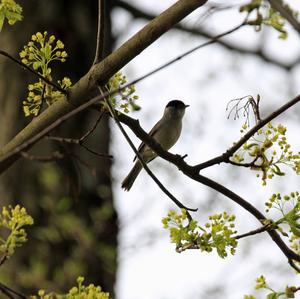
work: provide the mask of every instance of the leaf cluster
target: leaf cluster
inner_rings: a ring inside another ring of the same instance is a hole
[[[231,255],[235,254],[235,250],[237,246],[237,240],[232,237],[236,232],[234,229],[235,225],[234,223],[235,219],[235,215],[230,215],[225,212],[221,214],[216,214],[209,217],[209,221],[202,228],[195,219],[188,222],[186,210],[182,208],[181,213],[177,214],[174,210],[169,211],[168,215],[162,221],[165,229],[169,229],[171,242],[176,244],[176,251],[181,252],[187,249],[199,249],[202,251],[211,252],[214,248],[220,257],[224,258],[228,256],[227,249],[229,248]]]
[[[135,94],[136,90],[134,85],[131,85],[126,88],[122,89],[126,84],[127,83],[127,79],[125,75],[120,71],[110,78],[108,82],[105,86],[105,89],[109,92],[110,92],[114,90],[119,90],[119,92],[114,96],[110,96],[110,101],[115,109],[120,110],[125,113],[128,113],[130,108],[134,111],[140,110],[140,106],[136,105],[136,100],[138,100],[139,96]],[[103,102],[104,108],[107,108],[105,102]]]
[[[266,209],[267,213],[271,209],[275,209],[280,212],[281,217],[273,223],[275,226],[284,237],[288,237],[291,244],[291,248],[300,254],[300,195],[298,190],[282,197],[280,193],[273,194],[268,200],[265,204],[267,208]],[[286,228],[286,227],[288,227],[288,232]]]
[[[294,286],[286,286],[285,290],[277,292],[266,282],[266,278],[262,275],[256,279],[256,284],[255,289],[259,289],[268,291],[268,293],[265,298],[268,299],[290,298],[295,298],[295,293],[300,289]],[[256,297],[252,295],[246,295],[245,294],[244,299],[255,299]]]
[[[268,125],[261,129],[243,145],[243,147],[232,157],[237,163],[241,163],[245,161],[252,161],[249,165],[252,170],[262,172],[256,176],[262,178],[263,185],[266,185],[267,179],[272,179],[275,175],[280,176],[284,176],[285,174],[282,169],[282,165],[292,168],[296,174],[300,174],[300,152],[295,153],[291,150],[291,146],[287,141],[286,134],[287,128],[281,124],[274,126],[270,122]],[[245,123],[241,131],[242,133],[249,128]]]
[[[0,5],[0,31],[2,30],[4,23],[4,22],[6,18],[9,25],[14,25],[17,21],[21,21],[23,17],[22,16],[22,7],[13,0],[1,0]]]
[[[256,31],[260,31],[263,25],[269,26],[276,30],[279,34],[279,39],[285,39],[288,37],[288,33],[285,27],[285,19],[281,16],[279,12],[275,11],[271,6],[268,1],[262,0],[252,0],[248,3],[240,7],[240,12],[246,12],[250,14],[255,14],[255,19],[248,21],[248,24],[254,26]],[[284,7],[289,10],[290,13],[296,16],[299,12],[295,11],[287,5],[285,3]]]
[[[16,247],[22,246],[27,240],[27,236],[26,232],[23,227],[27,225],[33,225],[33,220],[31,216],[27,214],[26,208],[18,206],[17,204],[14,208],[10,206],[8,208],[3,206],[0,216],[0,227],[4,230],[3,234],[7,235],[6,237],[2,236],[0,238],[0,251],[2,254],[1,260],[11,257],[15,251]]]
[[[52,69],[50,66],[54,61],[65,62],[68,55],[64,48],[64,43],[60,40],[56,40],[56,36],[52,35],[48,37],[48,33],[45,31],[44,33],[38,32],[32,35],[31,39],[19,54],[24,64],[30,66],[42,76],[50,81],[53,81],[51,73],[52,73]],[[55,102],[63,93],[40,79],[34,83],[28,85],[28,94],[27,99],[23,101],[23,108],[25,116],[34,116],[38,115],[44,102],[49,106]],[[59,86],[63,89],[67,89],[72,85],[71,81],[67,76],[62,79],[57,81]]]

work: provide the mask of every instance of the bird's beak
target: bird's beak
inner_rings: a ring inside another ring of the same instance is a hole
[[[185,108],[189,107],[191,105],[185,105]]]

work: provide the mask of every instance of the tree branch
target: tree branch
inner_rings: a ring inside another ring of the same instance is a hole
[[[219,39],[217,43],[227,49],[244,55],[248,55],[255,56],[268,63],[275,65],[288,71],[295,67],[300,61],[300,57],[296,59],[291,63],[287,63],[281,62],[267,55],[261,47],[255,50],[250,50],[246,48],[240,47],[239,45],[230,43]],[[142,10],[131,4],[127,2],[121,0],[117,0],[115,5],[129,12],[133,17],[148,20],[152,20],[156,16],[143,10]],[[185,25],[181,24],[177,24],[172,28],[194,35],[204,37],[208,39],[213,39],[213,34],[203,28],[197,27],[198,28],[189,27]]]
[[[229,158],[247,141],[260,129],[263,127],[275,118],[296,104],[300,101],[300,95],[298,95],[298,96],[291,100],[286,103],[273,112],[271,113],[265,118],[260,121],[246,133],[243,137],[224,153],[221,155],[207,161],[194,166],[198,171],[216,164],[219,164],[223,162],[229,162]]]
[[[0,281],[0,291],[4,294],[9,298],[13,299],[17,298],[13,295],[19,296],[17,297],[23,299],[28,299],[27,296],[24,295],[8,287],[2,283]]]
[[[271,222],[256,229],[243,234],[237,235],[233,238],[238,239],[244,238],[246,237],[255,235],[260,233],[265,232],[269,230],[274,230],[276,228],[272,222]]]
[[[122,134],[136,155],[136,156],[141,163],[143,167],[148,174],[154,181],[163,192],[180,208],[187,210],[187,215],[190,221],[192,218],[188,211],[192,211],[195,212],[199,209],[195,209],[189,208],[185,206],[168,191],[168,190],[159,180],[153,173],[149,168],[136,148],[128,135],[121,124],[117,113],[113,108],[109,100],[106,99],[106,102],[109,108],[110,113],[113,118],[115,121]]]
[[[217,191],[230,199],[242,207],[255,217],[261,223],[267,219],[261,212],[248,202],[238,195],[224,186],[214,181],[209,178],[199,174],[197,167],[190,166],[184,161],[180,155],[175,155],[163,150],[161,146],[144,131],[140,126],[138,121],[131,118],[123,114],[118,115],[120,121],[128,126],[135,134],[139,138],[155,151],[159,156],[177,166],[184,174],[192,179]],[[288,259],[292,259],[300,262],[300,256],[290,249],[283,241],[275,230],[268,231],[268,233],[272,239]]]
[[[101,83],[106,81],[124,66],[178,22],[199,7],[205,4],[207,0],[179,0],[149,23],[119,48],[99,63],[93,66],[88,73],[81,78],[74,86],[69,89],[68,98],[62,97],[44,111],[32,122],[28,125],[0,150],[0,155],[2,158],[0,164],[0,173],[6,169],[20,157],[18,148],[22,147],[24,150],[24,143],[32,144],[37,141],[49,132],[49,128],[54,128],[60,123],[62,118],[69,113],[71,113],[78,106],[82,105],[80,109],[77,113],[88,107],[95,102],[90,102],[86,105],[88,94],[97,88]]]
[[[121,88],[116,89],[109,92],[105,92],[101,95],[95,97],[82,104],[58,118],[52,123],[40,131],[37,131],[35,135],[22,142],[24,131],[29,131],[35,128],[36,125],[39,126],[41,125],[36,123],[39,117],[35,118],[35,122],[33,122],[26,127],[10,142],[0,152],[0,174],[4,171],[15,161],[19,158],[20,152],[27,149],[69,118],[102,100],[119,92],[149,77],[174,63],[196,51],[218,41],[218,39],[223,37],[243,27],[247,22],[247,16],[243,22],[235,27],[216,36],[211,40],[197,46],[172,59],[142,76],[125,85]],[[56,107],[56,103],[63,103],[57,101],[41,114],[40,117],[45,116],[47,121],[48,119],[47,113],[54,117],[57,116],[52,112],[51,108]]]
[[[63,88],[56,84],[52,81],[49,80],[40,74],[36,71],[20,61],[16,59],[12,56],[6,52],[2,50],[0,50],[0,55],[2,55],[8,58],[23,68],[24,68],[33,74],[38,77],[43,81],[61,92],[64,94],[67,94],[67,90],[63,89]]]
[[[98,23],[97,30],[96,47],[95,56],[93,64],[94,65],[98,63],[103,60],[104,56],[104,31],[105,9],[104,4],[105,6],[105,1],[103,0],[98,0]]]
[[[116,89],[109,92],[105,92],[102,96],[95,97],[82,104],[77,107],[72,106],[73,109],[67,106],[64,107],[68,110],[61,110],[62,105],[65,105],[64,100],[57,101],[46,110],[16,136],[0,151],[0,174],[4,171],[14,162],[19,158],[19,153],[27,148],[31,146],[66,120],[101,100],[105,99],[107,97],[115,94],[128,87],[137,83],[158,72],[194,52],[215,42],[220,38],[229,34],[237,30],[246,24],[247,18],[244,22],[230,30],[218,35],[211,40],[197,46],[187,51],[181,55],[169,61],[140,77],[125,85],[121,88]],[[49,122],[51,123],[44,128],[42,127]],[[57,117],[60,113],[63,113],[61,117]],[[53,122],[49,121],[53,118]]]
[[[272,8],[280,13],[282,17],[284,17],[296,31],[300,34],[300,24],[296,18],[294,16],[289,9],[286,8],[282,0],[268,0]]]

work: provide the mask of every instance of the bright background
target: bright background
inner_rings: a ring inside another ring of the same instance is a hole
[[[240,240],[236,255],[223,260],[214,253],[209,254],[198,251],[187,251],[178,255],[169,240],[168,232],[162,229],[161,219],[165,216],[170,208],[176,208],[145,172],[141,173],[130,192],[123,192],[120,187],[121,182],[132,167],[133,153],[117,128],[113,126],[112,148],[115,161],[113,172],[115,197],[120,219],[121,232],[120,236],[118,281],[116,291],[118,299],[219,298],[242,298],[244,294],[254,293],[255,279],[262,274],[278,290],[298,282],[285,257],[266,233]],[[266,63],[257,57],[228,51],[218,44],[214,44],[198,51],[138,84],[136,88],[142,110],[131,114],[133,118],[138,118],[144,129],[149,130],[160,117],[167,102],[172,99],[180,99],[191,106],[186,112],[182,136],[170,152],[189,155],[185,160],[190,164],[199,164],[224,152],[241,136],[239,131],[244,119],[227,119],[226,105],[230,100],[248,95],[260,95],[262,117],[266,115],[299,93],[300,72],[297,66],[290,72]],[[196,207],[200,210],[192,215],[204,225],[209,215],[226,210],[237,215],[236,227],[239,233],[247,232],[260,226],[256,219],[227,198],[210,189],[187,178],[169,163],[159,158],[150,164],[151,169],[171,192],[187,206]],[[291,170],[286,169],[286,177],[273,178],[264,188],[254,172],[247,169],[222,164],[206,169],[202,173],[231,189],[264,212],[264,203],[274,192],[288,193],[299,189],[299,179]],[[123,71],[131,81],[191,48],[206,40],[180,31],[171,30],[137,57]],[[286,63],[296,60],[300,52],[299,36],[288,25],[289,39],[285,41],[278,39],[278,33],[268,27],[256,34],[253,28],[243,28],[224,39],[244,48],[255,49],[261,45],[268,56]],[[246,15],[238,13],[239,1],[229,1],[238,5],[233,9],[224,11],[203,19],[204,8],[200,8],[182,22],[188,26],[203,27],[217,35],[239,24]],[[114,17],[114,30],[122,34],[122,38],[118,40],[118,46],[144,26],[147,21],[137,20],[132,22],[131,16],[122,10],[116,10]],[[287,137],[296,153],[300,149],[299,130],[299,105],[294,107],[275,120],[274,124],[280,122],[288,127]],[[142,1],[135,0],[130,2],[157,15],[176,1],[158,1],[148,0]],[[300,4],[296,0],[287,2],[296,9],[300,10]],[[140,142],[129,132],[136,145]]]

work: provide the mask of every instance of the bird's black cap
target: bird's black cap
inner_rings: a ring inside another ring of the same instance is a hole
[[[178,100],[173,100],[169,102],[166,106],[167,107],[173,107],[181,109],[184,109],[190,106],[185,104],[182,101]]]

